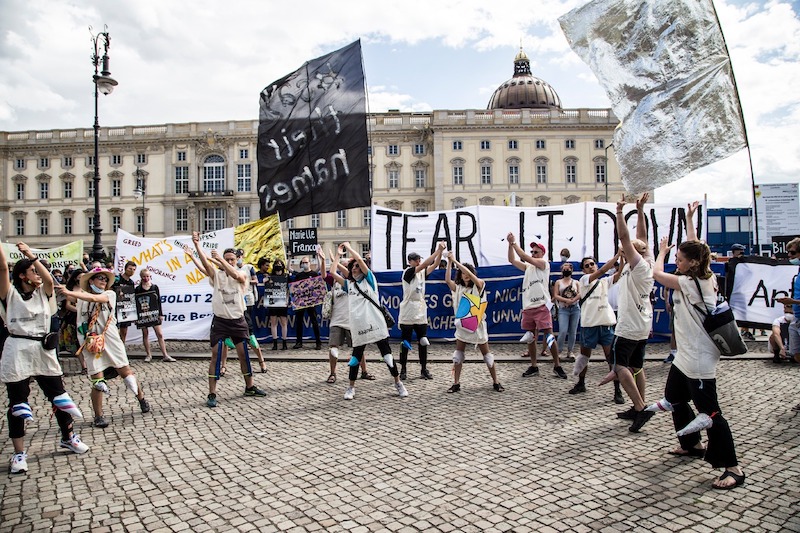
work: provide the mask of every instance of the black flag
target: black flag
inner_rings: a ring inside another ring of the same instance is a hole
[[[282,220],[300,215],[329,212],[371,204],[370,193],[366,121],[366,100],[360,41],[355,41],[344,48],[305,63],[300,69],[268,85],[260,94],[260,120],[258,138],[258,187],[261,219],[278,211]]]

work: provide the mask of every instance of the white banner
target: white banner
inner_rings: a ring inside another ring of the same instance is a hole
[[[446,241],[447,249],[453,251],[459,261],[471,263],[477,266],[495,266],[508,264],[506,234],[512,231],[525,250],[532,241],[542,242],[546,247],[548,260],[558,260],[561,248],[569,249],[572,261],[578,261],[585,256],[593,256],[602,262],[616,254],[616,203],[589,202],[557,206],[524,208],[514,207],[472,206],[457,210],[425,212],[403,212],[372,205],[372,266],[376,271],[399,270],[405,268],[407,253],[418,252],[423,258],[431,255],[439,240]],[[646,204],[646,209],[649,244],[656,254],[660,237],[667,236],[671,243],[680,244],[686,237],[686,206]],[[695,219],[697,235],[702,239],[706,238],[705,206],[701,205]],[[624,211],[632,236],[635,236],[637,219],[635,204],[628,204]]]
[[[191,236],[176,236],[160,239],[142,238],[119,229],[117,234],[115,268],[117,274],[121,274],[127,261],[133,261],[138,266],[132,280],[139,286],[139,271],[144,267],[152,272],[152,283],[158,285],[162,298],[162,311],[165,317],[162,327],[165,338],[184,340],[208,340],[212,315],[211,306],[211,287],[206,278],[196,267],[190,257],[186,255],[181,245],[187,245],[194,250]],[[221,251],[234,246],[234,228],[225,229],[201,235],[202,248],[210,255],[212,249]],[[126,341],[135,344],[141,342],[141,333],[134,325],[128,329]]]
[[[783,315],[783,306],[779,303],[774,303],[776,298],[791,296],[791,282],[793,277],[798,274],[798,265],[776,264],[767,261],[757,262],[751,262],[746,259],[734,264],[734,283],[729,302],[737,321],[756,323],[769,326],[777,318]]]

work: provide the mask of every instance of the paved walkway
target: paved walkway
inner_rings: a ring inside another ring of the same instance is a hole
[[[544,361],[540,377],[522,378],[526,364],[517,345],[493,345],[504,393],[495,393],[477,352],[468,351],[460,394],[449,394],[451,345],[432,346],[432,381],[418,380],[418,365],[410,365],[407,399],[398,399],[387,371],[372,350],[368,361],[377,381],[359,381],[354,402],[342,400],[346,363],[341,363],[339,383],[328,386],[325,353],[308,350],[284,355],[313,361],[276,361],[268,350],[269,373],[256,375],[256,383],[268,391],[267,398],[245,398],[241,379],[231,371],[219,382],[219,408],[206,408],[206,353],[181,354],[177,343],[171,349],[183,359],[175,364],[132,361],[154,409],[144,416],[118,379],[105,412],[112,425],[102,430],[80,421],[77,428],[92,450],[81,457],[57,449],[58,431],[41,394],[35,388],[30,400],[37,420],[28,427],[29,474],[0,477],[0,531],[258,531],[262,532],[565,531],[800,531],[800,414],[790,410],[799,400],[800,365],[775,365],[764,358],[763,343],[750,343],[759,359],[732,358],[721,362],[718,383],[720,398],[733,431],[748,484],[732,491],[709,490],[714,473],[704,461],[665,455],[676,443],[670,417],[659,413],[636,435],[614,416],[622,408],[611,403],[612,386],[594,387],[608,369],[600,362],[590,364],[588,393],[571,397],[566,393],[572,382],[554,378]],[[668,367],[660,362],[665,352],[663,345],[650,349],[648,400],[660,399]],[[91,411],[86,378],[69,374],[66,385],[88,418]],[[10,457],[11,442],[3,437],[2,459]],[[7,435],[4,419],[0,432]]]

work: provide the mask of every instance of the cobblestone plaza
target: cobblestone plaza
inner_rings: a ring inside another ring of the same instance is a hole
[[[628,423],[617,419],[612,386],[595,387],[608,369],[599,359],[590,363],[586,394],[567,395],[573,381],[555,378],[550,360],[540,361],[541,376],[522,378],[527,363],[518,344],[492,345],[505,392],[495,392],[478,352],[468,351],[460,393],[449,394],[452,344],[431,346],[433,381],[418,379],[419,365],[409,363],[408,398],[400,399],[374,349],[368,351],[369,369],[378,380],[358,380],[354,402],[343,401],[347,361],[340,362],[337,384],[325,384],[329,371],[324,351],[267,352],[268,373],[256,375],[256,384],[268,391],[267,398],[243,397],[243,383],[231,364],[218,389],[219,407],[205,407],[207,356],[197,343],[174,364],[141,362],[134,347],[132,361],[154,410],[146,415],[117,379],[105,412],[111,424],[106,430],[91,427],[88,380],[75,374],[75,361],[64,361],[67,387],[87,418],[75,426],[91,450],[81,457],[58,449],[59,431],[35,385],[30,398],[36,420],[27,427],[28,474],[4,477],[0,487],[0,531],[258,531],[262,532],[367,531],[405,532],[420,531],[799,531],[800,413],[790,410],[798,401],[798,365],[774,365],[764,351],[766,342],[755,342],[747,358],[726,359],[719,366],[718,390],[748,482],[732,491],[711,491],[710,484],[717,473],[701,460],[666,455],[677,444],[669,415],[659,413],[637,434],[628,433]],[[666,352],[664,345],[651,346],[647,364],[649,402],[661,399],[668,366],[660,363]],[[12,453],[3,416],[3,458]]]

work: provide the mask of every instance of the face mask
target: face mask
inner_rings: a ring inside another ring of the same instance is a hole
[[[800,258],[793,258],[789,259],[790,264],[795,265],[800,265]]]
[[[99,294],[104,292],[104,289],[98,287],[92,284],[89,284],[89,286],[94,293]]]
[[[305,272],[307,272],[310,270],[310,266],[307,264],[302,264],[301,266],[301,270]]]
[[[272,272],[279,273],[283,271],[283,267],[281,266],[275,266]]]
[[[562,262],[565,262],[569,260],[569,257],[562,255],[561,254],[560,258]]]
[[[243,261],[242,259],[238,259],[236,263],[237,265],[237,267],[241,267],[243,265]]]
[[[785,315],[785,319],[790,322],[794,320],[795,317],[793,313],[786,313]]]
[[[562,276],[565,277],[571,277],[573,273],[573,271],[571,270],[564,270],[566,271],[562,271]]]

